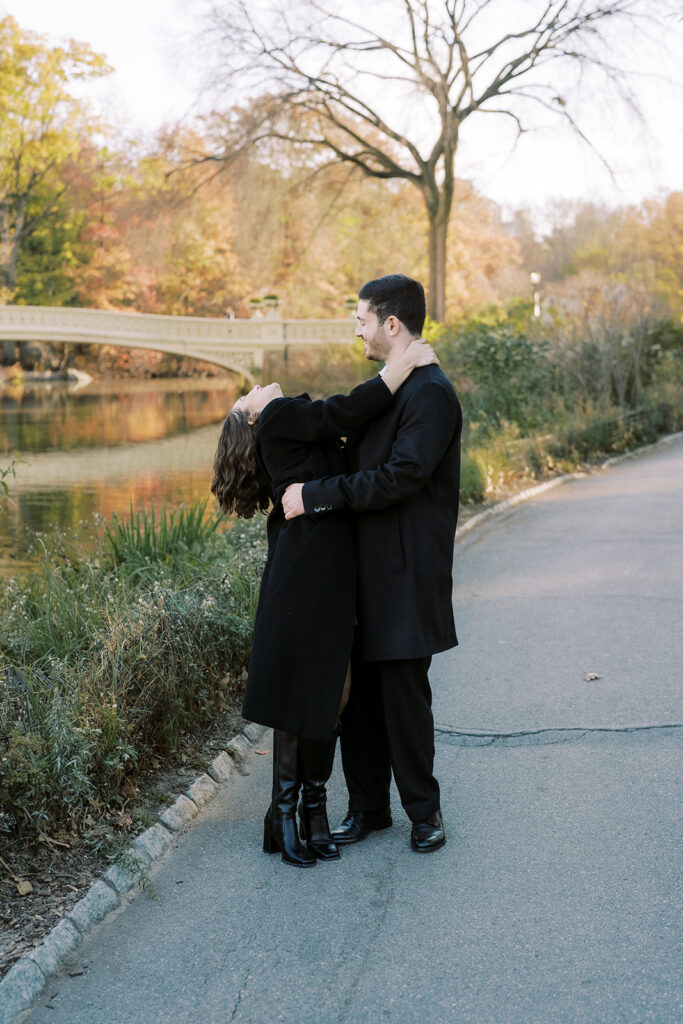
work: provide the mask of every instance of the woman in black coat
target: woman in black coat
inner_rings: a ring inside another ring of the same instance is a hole
[[[340,437],[358,432],[393,403],[393,394],[416,366],[436,361],[430,346],[413,341],[401,359],[380,375],[354,389],[349,395],[337,395],[325,401],[312,401],[306,396],[286,399],[277,383],[255,388],[237,401],[224,422],[214,462],[212,489],[224,511],[248,517],[272,504],[267,525],[268,555],[260,590],[243,712],[246,718],[274,728],[272,801],[264,822],[264,851],[282,853],[283,861],[298,866],[313,866],[316,860],[340,856],[330,837],[326,811],[326,784],[332,769],[337,723],[350,682],[349,665],[354,628],[356,591],[356,554],[352,520],[345,510],[316,520],[305,516],[285,521],[280,499],[288,483],[338,475],[346,470]],[[299,790],[303,790],[299,814],[307,849],[300,842],[295,821]]]

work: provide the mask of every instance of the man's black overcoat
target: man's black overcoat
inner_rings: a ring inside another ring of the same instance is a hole
[[[344,509],[322,519],[303,516],[285,521],[280,500],[287,484],[343,473],[346,465],[338,438],[358,431],[391,406],[394,397],[379,376],[346,394],[313,403],[307,396],[275,399],[262,411],[256,431],[257,455],[270,484],[273,507],[268,518],[268,557],[261,584],[243,712],[245,718],[307,738],[329,741],[333,733],[353,641],[356,598],[356,555],[352,516]]]
[[[397,392],[394,404],[368,425],[364,432],[350,440],[347,449],[354,472],[349,475],[335,475],[306,484],[303,490],[304,509],[312,522],[322,521],[342,509],[351,509],[355,514],[359,579],[358,608],[359,656],[366,661],[403,660],[428,656],[457,645],[452,608],[452,557],[458,509],[462,412],[454,389],[438,366],[417,367]]]

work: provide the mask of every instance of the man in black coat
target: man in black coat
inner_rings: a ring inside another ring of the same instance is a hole
[[[439,367],[434,365],[417,368],[398,391],[393,406],[347,444],[352,473],[289,486],[282,501],[286,519],[303,513],[316,518],[345,507],[355,512],[358,553],[358,627],[353,659],[351,696],[341,722],[342,763],[349,792],[349,813],[333,837],[338,844],[357,842],[372,831],[390,826],[389,789],[392,769],[403,806],[412,822],[411,845],[417,852],[432,852],[445,842],[438,783],[433,774],[434,732],[428,671],[432,655],[457,645],[452,609],[452,557],[458,509],[462,413],[454,389]],[[365,284],[359,294],[357,335],[363,339],[367,358],[391,363],[422,332],[425,316],[424,292],[420,283],[402,275],[389,275]]]

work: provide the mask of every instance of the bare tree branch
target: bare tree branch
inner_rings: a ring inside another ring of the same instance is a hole
[[[535,107],[550,112],[607,163],[583,130],[560,83],[568,68],[598,74],[631,105],[626,72],[605,48],[609,26],[649,18],[656,25],[664,6],[676,6],[670,0],[598,0],[544,0],[525,24],[502,30],[486,43],[506,0],[403,0],[395,5],[391,29],[373,27],[373,9],[361,24],[328,0],[292,0],[268,18],[246,0],[214,0],[214,24],[230,74],[247,80],[256,97],[266,83],[271,102],[249,123],[248,119],[228,139],[217,159],[228,160],[272,139],[331,153],[333,163],[343,163],[373,178],[406,180],[422,191],[430,223],[430,313],[442,319],[446,231],[453,194],[460,125],[475,113],[497,114],[514,122],[517,138],[534,128],[528,112]],[[400,108],[384,101],[396,91],[412,88],[414,112],[409,130],[399,121]]]

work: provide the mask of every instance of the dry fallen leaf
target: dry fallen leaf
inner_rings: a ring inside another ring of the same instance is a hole
[[[260,755],[265,755],[270,753],[270,751],[269,750],[255,749],[255,754]]]
[[[33,891],[33,887],[31,883],[26,880],[20,879],[16,882],[16,886],[18,894],[22,896],[29,894]]]
[[[600,679],[602,677],[598,674],[593,672],[588,672],[584,677],[586,681],[592,681]]]

